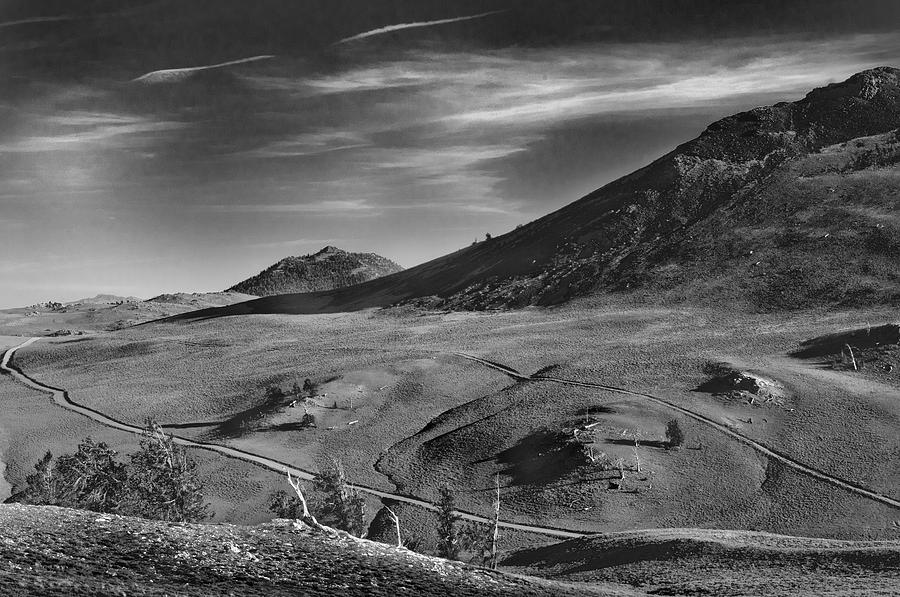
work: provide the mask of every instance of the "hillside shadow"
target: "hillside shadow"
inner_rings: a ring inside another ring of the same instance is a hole
[[[573,472],[585,458],[580,445],[567,441],[567,437],[560,432],[548,431],[538,431],[522,439],[514,446],[499,453],[496,458],[497,462],[507,467],[503,472],[511,478],[510,485],[546,485]]]
[[[814,338],[801,342],[800,348],[790,353],[790,356],[797,358],[819,358],[841,354],[845,346],[849,345],[855,349],[865,349],[888,345],[895,345],[900,344],[900,324],[887,324],[878,326],[845,331]]]
[[[233,439],[241,437],[250,432],[254,431],[256,424],[268,416],[284,409],[293,401],[293,397],[282,395],[267,395],[263,402],[237,413],[225,420],[215,424],[215,428],[210,431],[210,435],[219,439]]]

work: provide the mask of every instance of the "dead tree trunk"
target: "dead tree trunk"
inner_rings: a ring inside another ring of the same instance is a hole
[[[294,490],[301,503],[302,509],[302,514],[300,520],[304,523],[315,528],[322,528],[322,526],[309,511],[307,502],[301,488],[299,479],[295,480],[291,475],[289,471],[286,471],[289,483]]]
[[[395,526],[396,533],[397,537],[397,547],[399,548],[403,546],[402,543],[401,533],[399,519],[395,512],[389,507],[385,506],[385,508],[387,511]]]
[[[851,361],[854,371],[858,371],[858,367],[853,353],[852,348],[849,344],[844,345],[848,350]]]
[[[499,530],[500,500],[500,484],[499,473],[495,476],[496,482],[496,495],[494,505],[494,510],[493,529],[491,547],[491,569],[497,569],[497,549]]]

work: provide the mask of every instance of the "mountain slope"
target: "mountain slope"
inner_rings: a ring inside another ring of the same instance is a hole
[[[317,253],[299,257],[292,256],[281,260],[260,273],[229,288],[227,292],[238,292],[260,296],[290,293],[300,293],[332,290],[366,282],[383,276],[401,271],[403,268],[388,259],[372,253],[350,253],[329,245]]]
[[[561,209],[509,233],[405,271],[348,289],[320,293],[272,297],[201,315],[209,316],[245,313],[338,311],[386,305],[426,297],[429,304],[464,309],[553,304],[597,291],[639,290],[702,303],[728,299],[759,311],[858,302],[889,303],[900,297],[898,192],[900,152],[900,70],[884,67],[856,74],[844,82],[814,90],[802,100],[754,109],[713,123],[702,134],[649,165],[602,188]]]

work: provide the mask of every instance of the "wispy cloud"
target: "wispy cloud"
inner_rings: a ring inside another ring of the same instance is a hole
[[[839,80],[859,70],[877,65],[886,55],[897,56],[900,51],[900,37],[870,34],[819,41],[783,39],[737,39],[725,44],[684,43],[676,44],[610,44],[578,47],[530,49],[516,48],[476,53],[409,52],[389,62],[377,62],[307,81],[307,89],[324,94],[403,89],[408,110],[420,118],[432,117],[448,126],[495,127],[527,127],[604,114],[697,106],[748,97],[804,92],[829,80]]]
[[[132,82],[147,84],[174,83],[184,80],[200,72],[224,68],[237,65],[271,59],[276,57],[273,55],[259,55],[215,64],[181,68],[163,69],[150,72],[135,78]]]
[[[54,129],[51,133],[26,136],[0,144],[0,153],[40,153],[62,151],[80,151],[90,147],[96,149],[133,148],[150,142],[146,135],[176,130],[185,127],[184,123],[169,121],[157,121],[146,118],[112,114],[84,113],[73,113],[46,117],[41,124],[46,128]]]
[[[234,159],[252,159],[293,158],[315,156],[340,151],[371,146],[372,142],[362,134],[351,132],[335,131],[333,132],[311,133],[301,133],[291,138],[274,141],[259,147],[237,152],[229,156]]]
[[[74,20],[74,17],[65,15],[58,16],[34,17],[4,22],[0,22],[0,29],[24,25],[55,22]]]
[[[290,239],[289,240],[244,244],[243,247],[251,249],[288,249],[296,247],[321,246],[334,245],[345,241],[347,239],[339,238],[309,239]]]
[[[269,204],[265,203],[253,204],[215,204],[198,206],[200,210],[208,211],[237,213],[263,213],[286,214],[284,213],[343,215],[373,211],[377,208],[364,199],[354,199],[352,200],[328,200],[311,203],[291,203]]]
[[[498,10],[471,15],[437,20],[396,24],[382,27],[339,40],[334,45],[343,44],[384,34],[402,30],[418,28],[431,27],[479,19],[505,12],[507,10]]]

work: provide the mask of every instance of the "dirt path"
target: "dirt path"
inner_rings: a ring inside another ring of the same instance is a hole
[[[523,374],[508,366],[465,353],[455,352],[453,354],[501,372],[519,381],[551,382],[559,384],[598,389],[632,396],[648,400],[678,412],[710,427],[750,447],[758,452],[783,464],[801,473],[864,497],[900,510],[900,500],[883,495],[853,483],[833,476],[796,460],[778,451],[739,433],[725,425],[705,416],[658,397],[613,386],[596,383],[584,382],[549,376],[531,376]]]
[[[119,421],[100,412],[72,401],[66,390],[49,386],[38,381],[26,374],[11,363],[15,352],[36,342],[41,338],[30,339],[6,351],[0,361],[0,370],[8,373],[19,382],[33,389],[52,395],[54,402],[61,407],[87,417],[100,424],[129,433],[142,434],[143,428]],[[199,442],[172,435],[173,441],[182,446],[210,451],[229,457],[245,461],[282,474],[289,473],[293,476],[308,481],[314,479],[315,473],[294,467],[286,463],[249,452],[216,444]],[[584,537],[588,534],[558,528],[537,526],[501,521],[499,527],[567,539]],[[437,505],[414,497],[391,493],[360,485],[350,485],[358,490],[384,499],[389,499],[433,511],[438,511]],[[464,520],[488,524],[493,523],[489,518],[458,510],[457,515]]]

